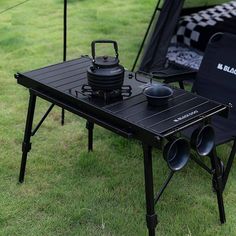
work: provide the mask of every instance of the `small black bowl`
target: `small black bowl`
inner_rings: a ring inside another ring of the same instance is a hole
[[[148,103],[149,105],[154,106],[161,106],[167,104],[169,99],[173,96],[173,90],[170,88],[166,86],[160,85],[151,85],[143,90],[143,94],[147,97]]]

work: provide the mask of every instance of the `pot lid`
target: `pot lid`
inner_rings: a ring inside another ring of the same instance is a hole
[[[93,66],[93,65],[89,67],[87,71],[88,73],[89,74],[94,76],[109,77],[117,76],[122,75],[123,77],[124,71],[125,71],[123,66],[119,65],[113,66],[115,65],[109,66],[106,63],[105,66],[99,66],[101,67]]]
[[[93,62],[94,65],[98,67],[104,68],[108,68],[118,66],[119,64],[119,59],[117,57],[105,56],[99,56],[101,57],[96,57]]]

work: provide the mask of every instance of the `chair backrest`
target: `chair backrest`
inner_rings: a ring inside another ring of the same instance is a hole
[[[227,33],[216,33],[210,40],[207,47],[195,82],[193,88],[194,91],[198,94],[208,98],[219,102],[225,104],[231,103],[233,107],[230,113],[229,122],[233,124],[236,128],[236,55],[236,35],[231,34]]]

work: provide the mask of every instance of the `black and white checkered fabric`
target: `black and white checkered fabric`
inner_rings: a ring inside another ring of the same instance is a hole
[[[176,33],[173,37],[171,43],[178,43],[193,47],[200,50],[204,51],[204,50],[209,39],[214,33],[219,32],[225,32],[236,33],[236,1],[230,1],[230,2],[215,6],[215,7],[192,14],[188,16],[183,16],[180,20],[177,28]]]
[[[166,56],[170,62],[174,62],[176,64],[181,65],[187,68],[190,68],[194,70],[198,70],[202,61],[203,57],[203,53],[200,52],[192,49],[191,48],[178,45],[171,45],[168,49],[167,55]]]

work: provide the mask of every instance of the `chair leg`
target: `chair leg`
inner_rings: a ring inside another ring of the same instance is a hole
[[[183,81],[179,81],[179,87],[184,90],[185,89]]]
[[[155,236],[155,229],[158,223],[157,216],[155,213],[155,208],[154,210],[155,205],[154,200],[153,181],[152,159],[152,147],[148,145],[144,144],[143,143],[144,162],[144,166],[145,184],[146,204],[146,213],[147,211],[146,218],[147,226],[149,234],[149,236]]]
[[[86,126],[86,127],[88,130],[88,151],[93,151],[93,135],[94,123],[92,122],[87,121]]]
[[[223,193],[223,186],[222,173],[220,173],[220,169],[218,165],[219,165],[218,156],[217,158],[215,147],[214,149],[210,155],[212,168],[214,171],[213,178],[216,184],[216,190],[218,205],[219,212],[220,218],[220,220],[222,224],[226,222],[225,212],[224,208]]]
[[[218,156],[217,158],[218,163],[217,167],[219,170],[220,175],[222,176],[222,181],[223,185],[222,190],[224,193],[224,178],[223,178],[225,171],[225,167],[223,162]],[[216,184],[215,178],[212,178],[212,182],[213,192],[216,192],[217,186],[217,182]]]
[[[25,171],[26,167],[27,157],[28,152],[31,150],[31,143],[30,143],[32,127],[34,115],[36,100],[36,95],[31,92],[30,91],[30,95],[28,107],[28,111],[27,116],[25,129],[24,138],[22,145],[22,156],[20,172],[19,178],[19,182],[22,183],[24,182]]]
[[[224,189],[227,183],[228,177],[233,163],[234,157],[235,159],[236,147],[236,138],[235,138],[232,149],[230,153],[230,155],[227,163],[226,168],[224,172],[223,179],[223,189]]]

